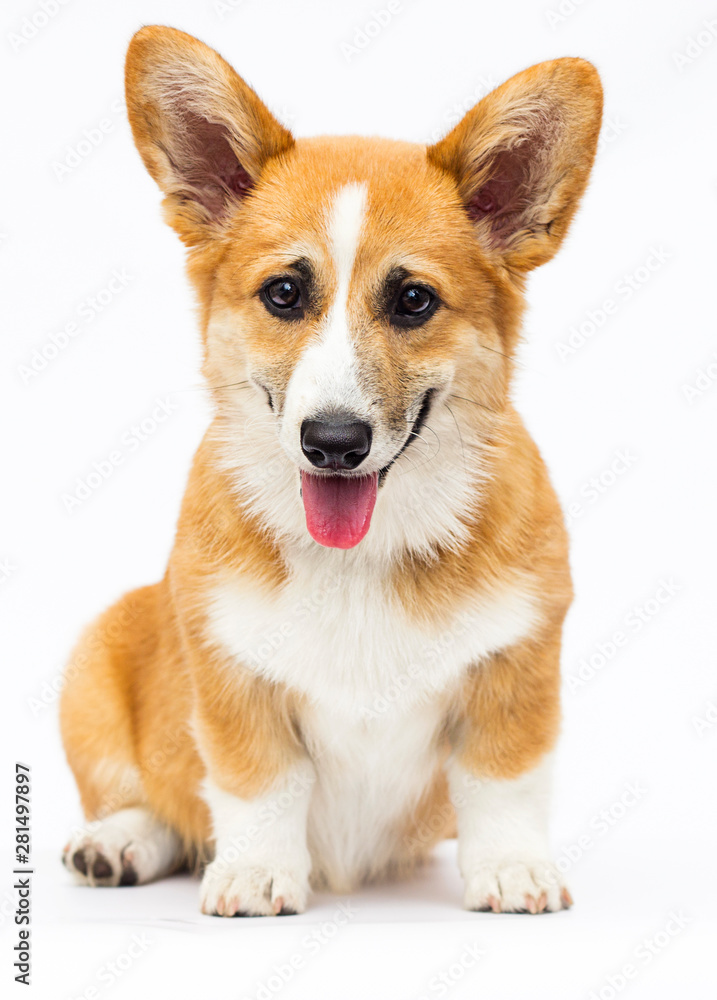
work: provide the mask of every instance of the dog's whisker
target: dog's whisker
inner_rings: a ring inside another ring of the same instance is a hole
[[[449,398],[456,399],[471,403],[496,415],[499,415],[499,412],[492,408],[476,400],[453,393],[450,393]]]
[[[505,358],[507,360],[512,361],[515,359],[510,355],[506,354],[506,353],[494,348],[492,348],[484,344],[479,342],[478,345],[480,349],[488,351],[499,355]]]
[[[250,387],[251,384],[248,380],[246,381],[217,386],[213,386],[201,383],[196,385],[184,387],[180,389],[173,390],[173,392],[187,392],[210,391],[218,391],[224,389],[246,388]]]
[[[423,429],[430,430],[436,439],[437,447],[432,453],[428,455],[424,461],[413,467],[419,469],[436,458],[441,450],[441,441],[439,436],[434,429],[425,423],[420,432],[411,435],[413,442],[422,441],[430,450],[430,445],[423,436]]]
[[[446,403],[446,407],[451,415],[454,421],[459,436],[459,440],[462,454],[464,469],[468,468],[467,467],[466,458],[462,435],[458,422],[452,409]]]
[[[490,347],[479,342],[479,348],[501,356],[512,363],[516,366],[526,371],[537,371],[528,366],[523,362],[517,359],[514,355],[510,355],[495,348]]]
[[[207,388],[213,391],[217,391],[231,389],[239,389],[252,387],[250,381],[242,381],[244,382],[233,383],[217,386],[208,386]]]

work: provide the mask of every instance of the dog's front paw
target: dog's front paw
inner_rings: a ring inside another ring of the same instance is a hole
[[[562,883],[560,874],[551,863],[536,858],[512,857],[486,861],[473,869],[466,879],[465,906],[468,910],[535,914],[569,908],[573,903],[568,891]]]
[[[263,916],[300,913],[305,910],[308,894],[308,877],[278,866],[243,864],[230,866],[224,863],[215,861],[206,868],[200,888],[201,907],[202,913],[223,916]]]

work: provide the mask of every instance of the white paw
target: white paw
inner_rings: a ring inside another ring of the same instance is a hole
[[[560,874],[553,864],[537,858],[515,856],[485,862],[473,868],[466,880],[465,907],[470,910],[518,913],[537,913],[560,910],[572,906],[572,900],[568,891],[562,883]]]
[[[203,913],[229,917],[239,915],[271,915],[300,913],[305,911],[308,893],[308,878],[304,875],[296,875],[289,870],[278,866],[243,864],[230,865],[215,861],[206,868],[200,888],[201,909]]]
[[[134,885],[140,881],[138,869],[142,867],[142,845],[133,844],[122,831],[110,828],[103,828],[103,824],[98,824],[95,831],[76,832],[63,850],[63,863],[81,884],[101,886]]]
[[[161,823],[142,807],[122,810],[75,833],[63,850],[63,863],[81,884],[96,886],[110,886],[144,884],[174,869],[181,856],[179,840],[175,833]]]

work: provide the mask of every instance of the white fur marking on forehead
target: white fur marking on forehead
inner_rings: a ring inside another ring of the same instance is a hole
[[[327,214],[328,246],[336,267],[337,291],[319,331],[319,336],[308,345],[295,368],[287,389],[285,411],[282,423],[281,439],[289,454],[295,454],[299,445],[299,431],[303,421],[323,412],[337,411],[351,414],[358,419],[367,419],[368,408],[360,390],[355,350],[348,322],[347,310],[349,286],[363,221],[366,198],[366,185],[348,184],[337,192]]]
[[[362,408],[356,375],[356,356],[347,316],[349,287],[364,217],[366,198],[366,185],[348,184],[339,190],[333,202],[329,223],[330,246],[336,269],[338,284],[335,298],[328,313],[319,362],[326,376],[331,373],[325,384],[325,389],[334,397],[333,404],[359,414]]]
[[[343,291],[345,304],[351,274],[355,258],[364,217],[366,201],[366,186],[362,184],[348,184],[339,190],[332,204],[329,225],[329,234],[332,254],[336,267],[339,284],[339,300]]]

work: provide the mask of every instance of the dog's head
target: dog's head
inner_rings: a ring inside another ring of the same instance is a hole
[[[294,139],[227,63],[198,40],[172,29],[149,26],[134,36],[127,58],[127,101],[134,138],[147,168],[165,194],[165,216],[190,249],[189,270],[200,298],[205,346],[205,373],[216,401],[224,461],[234,470],[242,497],[276,533],[314,539],[327,547],[350,548],[366,535],[378,496],[374,543],[385,552],[399,545],[422,549],[461,537],[466,511],[475,503],[491,443],[497,441],[509,408],[507,392],[520,319],[524,273],[555,255],[586,184],[596,147],[601,113],[601,88],[595,68],[578,58],[542,63],[514,77],[478,103],[445,138],[433,146],[355,137]]]

